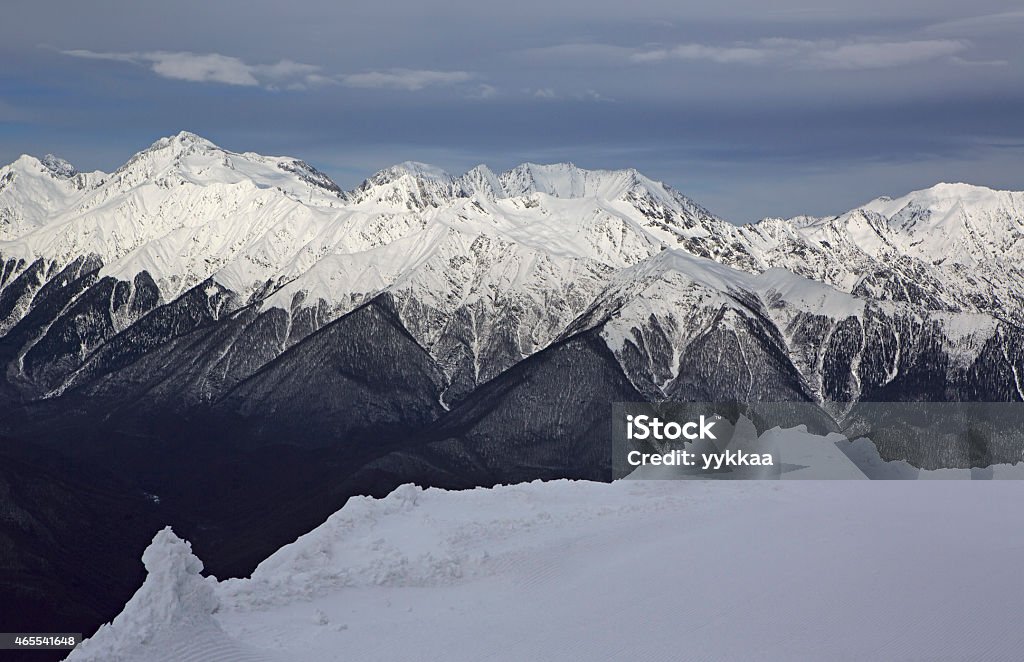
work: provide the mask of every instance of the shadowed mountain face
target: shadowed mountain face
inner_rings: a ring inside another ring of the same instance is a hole
[[[148,543],[161,520],[152,497],[99,465],[65,459],[33,444],[0,437],[0,592],[0,620],[9,631],[36,632],[43,626],[68,632],[89,632],[119,610],[119,602],[131,597],[145,575],[138,554]],[[60,652],[31,652],[19,658],[14,653],[5,659],[61,659]]]
[[[586,171],[571,165],[525,165],[500,174],[481,166],[457,177],[423,164],[407,163],[379,172],[348,193],[298,159],[231,153],[189,133],[159,140],[110,175],[44,167],[28,156],[0,170],[0,427],[9,461],[0,470],[8,516],[0,521],[0,580],[44,624],[72,604],[89,632],[122,603],[127,580],[90,603],[90,549],[118,559],[130,579],[143,544],[160,524],[174,524],[218,576],[245,574],[270,552],[318,524],[354,493],[382,494],[405,482],[458,488],[544,478],[609,479],[612,402],[677,400],[834,402],[841,410],[869,401],[1024,401],[1024,254],[1016,239],[1024,229],[1024,195],[961,185],[942,185],[895,200],[879,199],[835,218],[764,221],[744,228],[729,224],[677,192],[634,171]],[[925,453],[893,443],[884,452],[913,462],[945,457],[1004,463],[1015,449],[989,446],[976,453]],[[82,557],[56,551],[64,536],[81,536]]]
[[[382,494],[411,479],[423,484],[451,488],[460,488],[543,479],[567,478],[610,480],[611,414],[609,403],[643,399],[621,371],[614,357],[594,330],[568,338],[532,356],[481,387],[426,430],[423,444],[406,446],[368,464],[352,478],[353,490]]]

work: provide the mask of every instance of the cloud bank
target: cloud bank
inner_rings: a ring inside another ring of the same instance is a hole
[[[168,79],[202,83],[214,83],[238,86],[257,86],[269,89],[305,89],[317,86],[339,84],[356,88],[377,88],[416,91],[433,86],[446,86],[472,81],[475,75],[465,71],[441,71],[417,69],[395,69],[348,74],[329,75],[323,72],[320,66],[285,59],[269,64],[256,64],[248,63],[237,57],[214,53],[197,53],[186,51],[102,52],[81,49],[59,51],[64,55],[84,59],[123,62],[146,66],[155,74]]]
[[[339,76],[340,82],[350,87],[395,89],[411,91],[415,91],[432,86],[444,86],[467,82],[473,79],[474,75],[465,71],[443,71],[408,69],[393,69],[386,71],[375,71]]]
[[[635,51],[628,57],[632,62],[641,63],[674,60],[702,60],[722,64],[761,65],[774,65],[793,68],[831,70],[866,70],[892,68],[918,64],[959,55],[968,50],[970,44],[964,40],[948,39],[926,39],[902,41],[853,40],[811,40],[780,38],[770,38],[751,43],[724,46],[690,43],[669,47]]]

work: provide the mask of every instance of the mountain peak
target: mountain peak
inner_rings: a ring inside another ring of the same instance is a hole
[[[46,154],[42,159],[26,154],[22,154],[14,161],[3,169],[39,175],[45,174],[60,179],[71,179],[80,173],[70,162],[51,154]]]
[[[500,179],[506,194],[511,197],[519,196],[537,192],[560,198],[578,198],[593,195],[593,187],[587,184],[618,171],[610,171],[584,170],[569,162],[542,164],[527,162],[501,174]]]
[[[437,207],[459,196],[460,192],[455,179],[449,173],[438,167],[415,161],[406,161],[379,171],[365,181],[352,193],[351,198],[357,202],[372,202],[401,207],[409,210]]]
[[[926,210],[932,213],[946,213],[955,207],[965,205],[970,207],[999,205],[1005,197],[1019,195],[1009,191],[1000,191],[988,187],[960,182],[940,182],[928,188],[914,191],[897,198],[883,196],[873,200],[861,208],[878,213],[890,219],[910,213],[913,209]]]
[[[52,154],[46,154],[40,162],[47,170],[56,176],[67,178],[75,176],[79,172],[71,163]]]
[[[949,195],[958,195],[978,193],[990,193],[996,191],[988,187],[961,182],[940,182],[924,191],[927,191]],[[917,193],[923,192],[919,190]]]
[[[182,130],[175,135],[169,138],[169,139],[183,144],[196,143],[217,147],[212,142],[205,138],[187,130]]]
[[[174,153],[188,153],[213,149],[220,149],[216,144],[194,133],[187,131],[182,131],[177,134],[161,138],[154,142],[145,152],[149,152],[169,150]]]
[[[491,176],[495,175],[494,171],[490,167],[482,163],[475,166],[469,170],[464,174],[468,175],[473,174],[477,174]]]
[[[455,179],[446,171],[439,167],[426,163],[414,161],[405,161],[380,170],[367,179],[361,188],[365,188],[366,184],[377,186],[388,184],[407,176],[414,179],[433,182],[450,183]]]
[[[925,207],[938,206],[960,203],[973,203],[993,199],[1002,192],[983,186],[959,182],[953,183],[941,182],[929,188],[913,192],[899,200],[915,203]]]
[[[459,178],[463,193],[468,196],[479,194],[488,199],[492,199],[504,196],[504,190],[498,175],[493,172],[489,167],[483,164],[479,164],[468,171]]]
[[[395,172],[399,172],[411,175],[415,177],[430,179],[438,181],[449,181],[454,178],[446,171],[439,167],[421,162],[413,161],[405,161],[388,169]]]
[[[43,167],[41,161],[37,157],[27,154],[21,154],[18,158],[6,166],[4,166],[4,169],[26,171],[38,170]]]

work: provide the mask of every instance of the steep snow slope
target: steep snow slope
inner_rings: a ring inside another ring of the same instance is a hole
[[[591,307],[568,328],[566,335],[596,326],[637,389],[652,399],[712,400],[723,398],[741,401],[783,399],[851,402],[861,399],[943,399],[954,392],[984,392],[980,385],[992,368],[982,369],[995,351],[1007,350],[1001,362],[1012,372],[1019,361],[1021,336],[1016,329],[987,314],[932,311],[905,301],[875,300],[865,295],[855,296],[829,285],[775,267],[754,275],[671,248],[615,274]]]
[[[990,507],[1021,498],[1022,482],[961,483],[940,481],[734,482],[621,481],[611,484],[560,481],[459,492],[402,487],[382,501],[356,497],[326,523],[266,559],[249,579],[218,582],[198,576],[201,565],[184,542],[165,529],[143,556],[150,576],[122,614],[71,654],[68,660],[495,660],[712,659],[716,660],[1017,659],[1024,638],[1014,620],[1024,580],[1014,569],[1024,537],[1024,515]],[[984,548],[986,563],[964,563]]]
[[[880,299],[920,303],[931,309],[988,313],[1019,325],[1024,319],[1022,294],[1016,284],[1022,275],[1020,266],[1024,251],[1024,194],[962,184],[939,184],[929,189],[913,192],[897,199],[880,198],[839,216],[824,218],[768,219],[739,231],[766,263],[832,284],[843,290]]]
[[[106,175],[100,172],[80,173],[69,163],[52,155],[47,155],[41,160],[24,154],[13,163],[0,168],[0,242],[10,240],[39,227],[48,221],[52,215],[72,205],[91,190],[102,183]]]
[[[940,263],[948,261],[971,265],[978,262],[996,260],[1019,261],[1024,255],[1024,193],[997,190],[960,183],[941,183],[928,189],[913,192],[897,199],[879,198],[863,206],[864,210],[879,214],[888,220],[894,242],[898,242],[902,252],[920,259]]]

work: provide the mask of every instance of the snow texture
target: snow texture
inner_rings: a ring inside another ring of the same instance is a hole
[[[1013,570],[1024,542],[1024,514],[992,505],[1020,500],[1024,482],[999,480],[978,484],[899,481],[621,481],[611,484],[559,481],[456,492],[403,486],[384,499],[355,498],[326,522],[262,562],[250,578],[216,582],[198,577],[200,563],[168,529],[160,533],[144,557],[150,577],[122,614],[73,653],[69,660],[524,660],[712,659],[716,660],[1017,659],[1024,637],[1016,621],[1024,577]],[[784,443],[794,457],[841,457],[847,471],[854,464],[835,452],[836,441],[796,430],[767,432],[765,443]],[[903,462],[886,467],[863,439],[844,451],[881,478],[915,471]],[[937,477],[970,477],[970,471],[948,471]],[[980,549],[986,563],[971,563]]]

